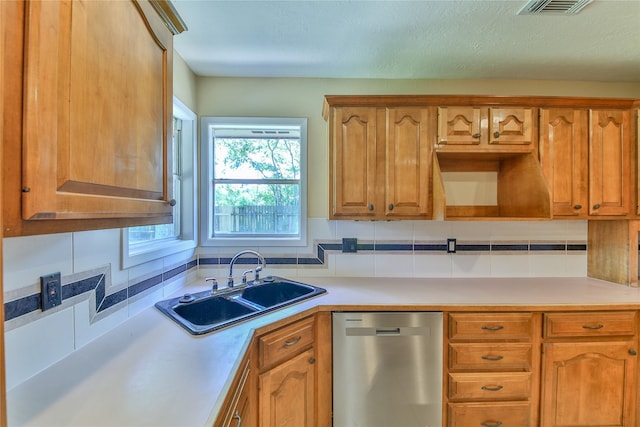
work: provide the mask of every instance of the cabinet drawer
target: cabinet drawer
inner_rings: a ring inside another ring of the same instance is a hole
[[[548,313],[544,315],[544,338],[567,337],[611,336],[636,335],[636,317],[635,312],[630,311],[628,312],[593,312],[571,313]]]
[[[530,408],[528,402],[506,402],[502,403],[454,403],[448,405],[449,427],[468,427],[472,426],[487,427],[526,427],[530,426]]]
[[[277,330],[260,337],[258,341],[259,353],[259,365],[260,369],[276,364],[293,356],[312,345],[314,341],[315,333],[315,327],[314,317],[309,317]]]
[[[495,399],[496,400],[524,400],[529,399],[531,392],[531,374],[528,372],[519,372],[499,373],[485,372],[483,373],[449,373],[449,399],[460,401]]]
[[[533,317],[531,313],[451,313],[449,316],[449,339],[531,339],[533,324]]]
[[[532,346],[526,343],[449,343],[449,368],[453,370],[457,369],[464,370],[531,370]]]

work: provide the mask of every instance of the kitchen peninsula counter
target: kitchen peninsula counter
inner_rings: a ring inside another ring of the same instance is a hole
[[[351,310],[392,311],[414,310],[437,311],[499,311],[636,310],[640,309],[640,290],[589,278],[450,278],[442,279],[300,277],[292,279],[326,288],[328,292],[320,296],[225,329],[201,336],[193,336],[151,306],[9,392],[7,397],[9,426],[119,426],[211,426],[220,409],[238,366],[255,332],[265,332],[283,324],[291,318],[300,318],[318,311],[347,311]],[[184,288],[178,294],[205,290],[201,282]]]

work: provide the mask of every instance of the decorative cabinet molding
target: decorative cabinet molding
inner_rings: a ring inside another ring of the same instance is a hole
[[[171,175],[172,82],[173,32],[157,12],[158,2],[37,1],[33,0],[12,8],[16,26],[7,30],[12,41],[10,55],[20,59],[7,73],[16,88],[3,95],[4,105],[23,106],[23,113],[10,128],[11,135],[5,135],[4,154],[17,163],[4,171],[6,193],[4,234],[8,236],[166,222],[171,222],[172,187],[168,181]],[[181,28],[179,19],[174,15],[173,28]]]

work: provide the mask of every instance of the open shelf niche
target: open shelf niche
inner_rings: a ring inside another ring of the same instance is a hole
[[[534,154],[530,152],[435,152],[433,160],[433,219],[450,220],[550,220],[552,215],[550,193],[540,165]],[[469,174],[471,182],[483,181],[477,179],[473,174],[489,177],[486,183],[480,188],[467,188],[466,191],[493,192],[484,199],[490,201],[471,204],[459,203],[470,199],[467,194],[460,197],[452,193],[456,191],[456,183],[449,181],[450,176],[463,176]]]

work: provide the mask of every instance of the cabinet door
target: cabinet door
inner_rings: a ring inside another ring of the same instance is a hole
[[[539,153],[541,165],[551,191],[553,215],[557,217],[584,218],[587,214],[587,178],[588,114],[586,110],[561,109],[542,109],[540,115],[540,142]]]
[[[386,197],[385,212],[386,217],[427,217],[430,213],[429,203],[430,199],[431,153],[430,132],[433,127],[433,119],[432,110],[425,108],[389,108],[387,114],[385,193]]]
[[[637,350],[632,342],[574,342],[570,343],[544,343],[542,382],[541,415],[543,427],[561,426],[635,426],[635,412],[637,356],[633,354]]]
[[[264,427],[313,427],[315,423],[315,367],[314,350],[310,349],[305,352],[275,367],[259,376],[259,426]]]
[[[481,123],[481,109],[472,107],[440,107],[438,110],[438,144],[453,145],[480,145],[482,132]],[[484,129],[486,132],[486,119],[484,122]]]
[[[598,216],[612,215],[623,216],[630,213],[631,158],[632,150],[631,144],[632,132],[629,111],[623,110],[614,111],[590,110],[589,173],[589,215]]]
[[[533,141],[535,125],[534,126],[533,115],[534,109],[530,108],[489,108],[489,144],[498,145],[532,145]]]
[[[172,34],[148,2],[54,1],[34,1],[27,2],[25,48],[22,219],[85,219],[166,217],[171,215],[171,187],[168,183],[171,129],[172,67]]]
[[[346,216],[361,217],[373,217],[379,208],[375,206],[377,165],[376,160],[376,108],[334,108],[331,120],[330,163],[331,167],[330,180],[330,198],[331,202],[330,215],[338,218]]]

